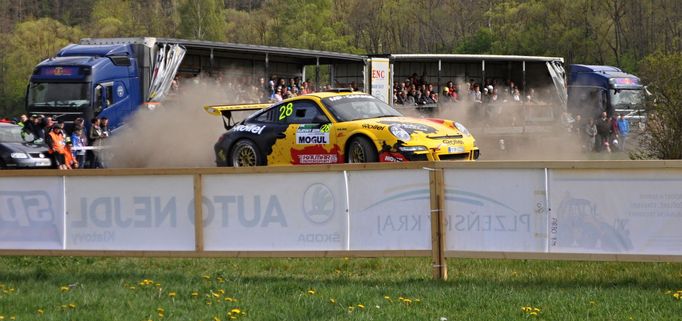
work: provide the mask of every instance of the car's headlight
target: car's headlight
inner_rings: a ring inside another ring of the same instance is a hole
[[[404,151],[412,152],[417,151],[423,151],[427,150],[425,146],[403,146],[398,148],[399,150]]]
[[[11,153],[11,158],[16,159],[24,159],[28,158],[28,155],[25,153],[21,152],[17,152],[15,153]]]
[[[471,135],[467,128],[461,124],[457,122],[455,122],[455,127],[465,136],[471,136]]]
[[[402,141],[405,142],[409,141],[411,138],[409,133],[404,129],[398,126],[393,125],[389,127],[390,132],[397,138]]]

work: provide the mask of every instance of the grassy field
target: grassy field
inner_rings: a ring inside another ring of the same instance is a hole
[[[682,320],[682,264],[660,263],[624,263],[449,259],[449,281],[432,281],[429,258],[381,259],[334,258],[296,259],[221,259],[0,257],[0,320],[311,320],[652,320]]]

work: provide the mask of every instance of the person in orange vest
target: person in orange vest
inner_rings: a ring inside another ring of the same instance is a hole
[[[46,141],[49,148],[49,152],[52,156],[54,162],[58,169],[68,169],[65,156],[67,152],[65,136],[63,132],[63,124],[59,123],[53,125],[50,131],[46,136]]]

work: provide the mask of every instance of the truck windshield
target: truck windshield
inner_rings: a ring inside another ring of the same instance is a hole
[[[610,91],[611,101],[613,106],[623,108],[629,108],[638,107],[642,105],[643,99],[643,91],[640,89],[612,89]]]
[[[28,92],[28,107],[77,107],[81,108],[89,106],[90,96],[91,98],[90,87],[88,83],[31,83]]]

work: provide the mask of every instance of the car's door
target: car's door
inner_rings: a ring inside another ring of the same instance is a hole
[[[288,125],[283,138],[279,139],[273,147],[273,162],[269,159],[268,163],[281,163],[283,159],[289,164],[326,164],[343,162],[341,150],[336,143],[335,130],[327,116],[326,117],[314,100],[303,99],[281,104],[277,109],[279,114],[277,118],[277,122],[286,122]]]

